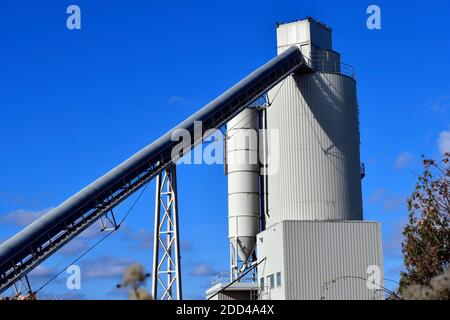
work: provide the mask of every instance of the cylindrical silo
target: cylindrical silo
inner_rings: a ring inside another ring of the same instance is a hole
[[[269,99],[274,101],[267,111],[267,122],[268,130],[279,130],[279,160],[278,171],[268,176],[268,195],[269,217],[267,217],[267,227],[283,220],[362,220],[362,208],[360,170],[358,107],[356,97],[356,83],[354,79],[340,73],[340,68],[335,69],[328,63],[332,60],[328,57],[324,62],[314,61],[316,72],[291,76],[270,91]],[[333,61],[332,65],[340,63],[338,59]],[[269,152],[277,148],[269,146]]]
[[[238,265],[238,256],[243,263],[247,261],[254,248],[256,240],[256,235],[259,231],[259,175],[258,152],[258,112],[254,109],[248,108],[229,121],[227,125],[226,158],[226,172],[228,176],[228,218],[230,249],[230,256],[232,268],[237,271]]]

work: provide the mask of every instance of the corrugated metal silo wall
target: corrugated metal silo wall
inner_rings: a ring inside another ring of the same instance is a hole
[[[274,102],[268,109],[268,130],[279,130],[279,159],[278,172],[268,176],[269,210],[270,216],[267,220],[267,227],[283,220],[362,220],[362,208],[360,170],[358,107],[356,99],[356,81],[346,76],[335,74],[314,73],[289,77],[269,92],[269,99]],[[269,152],[272,159],[277,151],[275,145],[269,139]]]

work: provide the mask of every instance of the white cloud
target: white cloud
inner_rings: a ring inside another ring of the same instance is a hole
[[[42,265],[38,265],[37,267],[32,270],[29,274],[31,276],[39,277],[46,276],[50,274],[51,274],[52,270],[51,270],[46,267]]]
[[[92,225],[82,232],[79,236],[68,243],[61,248],[57,253],[66,256],[71,256],[81,252],[88,248],[88,241],[94,238],[99,235],[100,231],[100,227],[97,223]],[[0,222],[10,224],[22,228],[27,226],[51,210],[52,208],[36,211],[31,211],[22,209],[11,212],[7,214],[2,217],[0,215]],[[0,243],[1,243],[8,239],[0,239]]]
[[[33,285],[33,282],[37,282],[40,284],[58,276],[57,274],[59,270],[60,269],[53,268],[49,268],[41,264],[42,265],[39,265],[31,271],[28,275]],[[52,281],[60,281],[57,278]]]
[[[66,257],[76,256],[75,255],[87,250],[88,249],[88,245],[87,240],[79,239],[80,238],[75,238],[58,250],[58,254],[59,254]]]
[[[406,209],[406,196],[404,196],[390,192],[384,188],[380,188],[374,190],[368,198],[368,202],[372,204],[376,204],[381,206],[384,211],[403,211],[403,209]]]
[[[97,222],[90,226],[82,232],[79,236],[81,238],[87,239],[91,239],[94,238],[100,234],[101,230],[102,230],[99,222]]]
[[[214,276],[218,274],[219,272],[217,271],[209,265],[204,263],[199,263],[194,266],[190,274],[193,276]]]
[[[134,230],[123,225],[122,229],[123,233],[122,234],[122,239],[128,243],[129,243],[129,249],[140,251],[146,251],[153,250],[154,243],[152,230],[148,229],[144,229]],[[191,252],[195,250],[195,246],[191,241],[187,240],[181,240],[180,243],[182,252]]]
[[[370,196],[369,197],[369,202],[372,203],[377,202],[383,198],[387,191],[387,190],[383,188],[379,188],[379,189],[374,190]]]
[[[410,165],[414,158],[412,154],[410,152],[406,151],[404,151],[397,157],[395,163],[394,162],[394,167],[398,170],[402,169]]]
[[[144,250],[146,251],[153,248],[153,236],[150,230],[145,229],[141,229],[137,231],[128,228],[124,228],[123,239],[130,242],[130,248],[133,249],[140,250]]]
[[[446,120],[450,111],[450,94],[444,94],[439,97],[433,102],[431,106],[432,110],[433,110],[438,113]]]
[[[177,103],[181,103],[185,101],[185,98],[181,96],[172,96],[168,99],[168,103],[171,104]]]
[[[24,227],[28,225],[43,215],[51,210],[52,208],[42,210],[38,211],[32,211],[21,209],[11,212],[7,214],[2,217],[0,217],[0,222],[5,223],[12,224],[20,227]]]
[[[112,279],[116,278],[119,279],[124,276],[125,269],[131,265],[135,262],[128,258],[119,258],[108,256],[100,256],[92,259],[85,260],[81,266],[82,277],[86,279]]]
[[[450,131],[444,131],[439,134],[438,143],[439,151],[443,154],[447,152],[450,152]]]
[[[191,252],[195,250],[195,246],[194,245],[191,241],[187,240],[182,240],[180,245],[183,252]]]
[[[394,258],[401,258],[402,254],[402,243],[404,239],[403,234],[402,235],[405,224],[409,221],[405,217],[401,217],[397,222],[391,224],[391,229],[388,231],[386,236],[383,236],[383,249],[384,253],[387,257]]]
[[[392,195],[385,200],[383,204],[383,209],[386,211],[391,211],[398,210],[402,208],[406,208],[406,198],[402,196],[394,195]]]

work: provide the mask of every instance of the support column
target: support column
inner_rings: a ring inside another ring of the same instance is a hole
[[[176,175],[176,166],[172,165],[157,176],[156,183],[155,211],[154,234],[153,268],[152,271],[152,293],[154,300],[158,299],[158,289],[162,288],[160,300],[182,300],[182,294],[181,275],[180,252],[179,229]]]

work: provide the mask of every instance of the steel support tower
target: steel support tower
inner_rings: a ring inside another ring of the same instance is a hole
[[[156,182],[156,194],[155,211],[154,234],[153,268],[152,273],[152,293],[154,300],[158,299],[158,287],[162,289],[162,294],[159,299],[164,300],[182,300],[182,294],[181,275],[180,252],[179,229],[177,194],[176,175],[176,165],[173,165],[162,171],[157,177]]]

